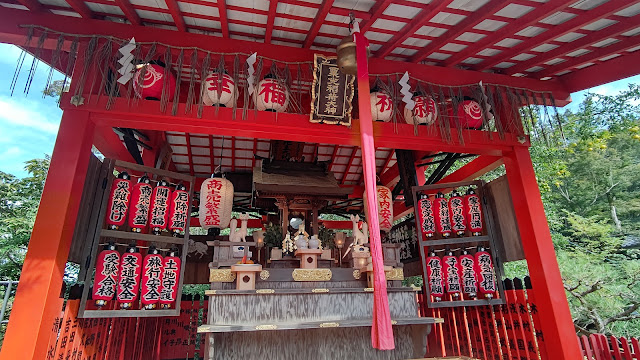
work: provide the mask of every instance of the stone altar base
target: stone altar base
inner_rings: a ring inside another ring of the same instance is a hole
[[[300,249],[295,252],[295,256],[300,258],[300,268],[305,269],[313,269],[317,268],[317,260],[318,256],[322,254],[322,250],[318,249]]]

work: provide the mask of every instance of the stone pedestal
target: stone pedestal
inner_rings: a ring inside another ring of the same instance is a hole
[[[317,257],[322,254],[322,250],[318,249],[300,249],[295,252],[295,257],[300,257],[300,269],[313,269],[317,268]]]
[[[258,264],[237,264],[231,266],[231,271],[236,273],[236,290],[255,290],[255,286],[256,274],[262,272],[262,265]]]

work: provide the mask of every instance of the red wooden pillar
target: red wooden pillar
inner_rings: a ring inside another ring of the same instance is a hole
[[[67,110],[63,114],[40,204],[25,259],[12,311],[0,355],[1,360],[28,359],[44,359],[54,318],[61,312],[59,300],[64,271],[69,251],[91,151],[94,124],[89,120],[88,112],[75,110]]]
[[[533,166],[528,149],[524,147],[515,147],[511,152],[505,155],[504,160],[508,182],[514,205],[515,213],[521,235],[523,248],[527,261],[532,285],[535,290],[538,309],[541,319],[543,335],[549,353],[554,355],[554,359],[563,360],[581,359],[581,355],[559,269]]]

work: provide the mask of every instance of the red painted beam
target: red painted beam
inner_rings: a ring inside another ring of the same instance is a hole
[[[494,0],[486,4],[469,15],[453,28],[434,40],[411,57],[409,61],[416,63],[423,60],[434,51],[441,51],[440,48],[471,29],[479,23],[486,19],[488,15],[492,14],[501,9],[506,4],[512,2],[509,0]],[[461,43],[472,47],[475,44],[469,44],[463,42]]]
[[[394,49],[423,26],[427,24],[433,17],[448,6],[453,0],[433,2],[428,5],[422,10],[390,40],[378,50],[375,53],[375,57],[379,58],[383,58],[389,54]]]
[[[227,17],[227,9],[226,0],[217,0],[219,15],[221,26],[221,30],[224,38],[228,39],[229,37],[229,29]]]
[[[628,0],[613,0],[600,5],[585,14],[575,17],[540,34],[533,38],[536,42],[525,41],[509,49],[503,50],[500,54],[488,59],[473,67],[475,70],[480,71],[488,69],[501,62],[528,51],[542,44],[567,34],[578,30],[584,26],[600,19],[604,19],[632,4]],[[537,56],[533,58],[537,64],[541,64],[545,61],[539,61]],[[536,26],[540,26],[539,22]]]
[[[477,179],[477,178],[498,167],[503,164],[503,159],[498,156],[479,156],[459,169],[449,175],[442,178],[438,183],[457,182]]]
[[[353,164],[353,162],[356,156],[356,152],[357,152],[359,148],[355,146],[354,146],[351,153],[350,157],[346,165],[345,171],[343,176],[340,182],[342,186],[345,183],[347,175],[348,175]]]
[[[73,10],[79,14],[82,18],[86,19],[90,19],[94,18],[94,15],[83,0],[66,0],[68,4],[72,7]]]
[[[186,32],[187,28],[183,17],[179,8],[178,4],[176,0],[165,0],[170,13],[174,21],[176,26],[180,32]],[[224,0],[220,0],[217,4],[224,3]],[[225,24],[221,22],[222,26]]]
[[[360,11],[356,10],[351,10],[346,8],[336,7],[332,7],[329,11],[329,13],[349,17],[352,12],[356,18],[364,20],[367,20],[371,18],[371,15],[367,12]],[[297,3],[298,6],[301,3]]]
[[[392,187],[398,182],[400,178],[399,171],[398,167],[396,162],[396,164],[380,175],[380,183],[385,186],[388,187]]]
[[[303,44],[303,48],[308,49],[312,45],[314,40],[318,33],[320,28],[322,25],[333,4],[334,0],[323,0],[321,5],[317,12],[311,27]]]
[[[639,74],[640,74],[640,50],[614,59],[560,76],[558,80],[563,82],[569,91],[574,92],[590,88]]]
[[[129,22],[134,25],[142,25],[142,22],[139,16],[133,7],[133,5],[128,1],[130,0],[115,0],[115,1],[118,6],[123,12]]]
[[[591,48],[593,52],[575,58],[571,58],[567,61],[551,66],[546,69],[534,74],[541,77],[552,76],[565,70],[569,70],[590,63],[598,63],[600,59],[615,54],[621,54],[622,57],[629,56],[626,50],[638,47],[640,44],[636,36],[630,39],[626,39],[612,45],[602,48]],[[608,73],[611,71],[618,71],[619,69],[612,68],[614,63],[609,63],[608,60],[601,63],[610,65],[610,70],[604,73]],[[639,67],[637,64],[626,71],[636,69],[634,75],[638,73]],[[586,68],[590,74],[594,71],[590,66]]]
[[[556,12],[561,10],[575,2],[575,0],[557,0],[555,1],[550,1],[536,8],[518,19],[514,20],[491,36],[485,37],[457,54],[446,59],[443,63],[446,67],[451,67],[482,50],[493,45],[493,44],[518,32],[526,28],[537,24],[541,20]],[[536,6],[531,3],[530,6]]]
[[[269,10],[268,14],[266,30],[265,35],[265,44],[269,44],[271,43],[274,24],[277,8],[278,0],[270,0],[269,5]]]
[[[394,0],[378,0],[369,11],[370,19],[365,20],[360,24],[360,28],[362,33],[366,33],[374,22],[383,15],[383,13],[387,8]],[[404,23],[407,19],[402,19]]]
[[[31,11],[36,12],[41,12],[45,11],[45,8],[36,0],[18,0],[18,2],[26,7]]]
[[[505,70],[504,73],[509,75],[517,73],[523,73],[528,69],[538,64],[543,64],[548,61],[560,57],[573,58],[566,55],[576,50],[586,48],[606,39],[610,38],[614,38],[637,27],[640,20],[640,15],[635,15],[626,21],[622,21],[603,29],[588,34],[574,41],[567,43],[547,52],[542,53],[531,59],[517,64]],[[582,56],[578,56],[575,60],[579,59],[590,54],[587,54]],[[533,76],[540,78],[544,76],[538,77],[538,74],[532,73]],[[608,51],[606,46],[602,51]],[[562,62],[556,65],[562,67]]]

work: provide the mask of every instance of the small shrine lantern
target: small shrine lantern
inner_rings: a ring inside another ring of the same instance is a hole
[[[254,101],[258,110],[262,111],[283,112],[287,109],[289,101],[289,92],[283,82],[275,78],[272,74],[267,74],[263,80],[259,82],[254,94]]]
[[[164,257],[162,266],[163,270],[161,285],[161,291],[159,300],[160,308],[165,309],[175,308],[175,303],[177,299],[177,296],[180,283],[181,260],[177,255],[177,247],[170,250],[168,255]]]
[[[134,77],[134,88],[137,96],[148,100],[160,100],[165,82],[168,81],[167,92],[168,90],[168,100],[171,101],[174,95],[176,86],[176,79],[170,70],[168,73],[168,80],[164,79],[165,75],[165,66],[164,62],[157,60],[153,60],[146,64],[138,65],[138,69]]]
[[[380,231],[389,232],[393,225],[393,205],[392,194],[391,190],[387,187],[380,185],[376,186],[377,198],[377,204],[379,221],[379,225]],[[366,204],[367,200],[366,192],[363,194],[365,214],[369,220],[368,212],[368,208]]]
[[[204,87],[204,93],[203,100],[205,105],[218,105],[224,107],[234,107],[238,97],[238,93],[233,78],[225,72],[220,76],[219,72],[215,71],[211,71],[207,76],[203,85]]]
[[[131,244],[121,258],[119,269],[120,276],[118,280],[117,297],[117,301],[120,305],[120,309],[131,309],[134,305],[137,299],[141,281],[142,265],[142,256],[135,244]]]
[[[99,254],[96,261],[96,267],[92,297],[96,304],[99,308],[107,304],[107,302],[113,299],[116,292],[116,288],[119,279],[120,261],[120,255],[116,250],[114,243],[109,243]]]
[[[372,120],[377,121],[390,122],[392,117],[393,111],[393,102],[391,96],[386,93],[381,91],[377,88],[374,87],[370,94]]]
[[[201,227],[208,230],[211,229],[215,232],[228,227],[231,219],[234,191],[233,184],[227,179],[220,177],[213,177],[203,181],[200,191],[199,218]]]
[[[133,187],[131,199],[131,210],[129,211],[128,224],[133,232],[142,232],[147,226],[149,214],[150,202],[152,196],[153,190],[152,186],[150,184],[150,179],[144,174]]]
[[[109,198],[107,212],[105,220],[109,230],[116,230],[125,223],[130,201],[132,189],[132,186],[129,174],[123,170],[113,182]]]
[[[406,123],[420,125],[418,124],[429,125],[434,123],[437,117],[437,106],[435,101],[431,97],[423,95],[419,93],[415,93],[412,99],[415,103],[413,110],[411,110],[405,107],[404,112],[404,116]]]

